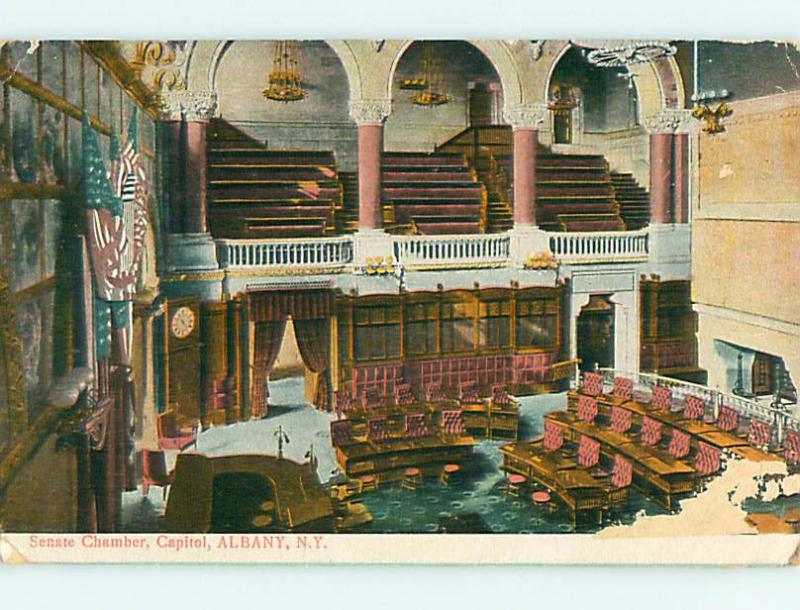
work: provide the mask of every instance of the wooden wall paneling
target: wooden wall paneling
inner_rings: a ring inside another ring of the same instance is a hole
[[[224,408],[214,410],[214,404],[215,398],[213,394],[215,387],[219,390],[227,391],[227,378],[228,374],[227,361],[227,301],[219,302],[202,302],[200,310],[201,314],[200,327],[201,353],[201,414],[203,426],[216,425],[223,425],[226,421],[226,414]]]

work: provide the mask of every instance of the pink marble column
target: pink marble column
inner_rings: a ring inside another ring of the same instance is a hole
[[[359,196],[359,229],[376,230],[383,228],[381,173],[381,167],[383,147],[383,126],[381,122],[374,124],[358,124],[358,174]]]
[[[672,147],[673,135],[669,133],[651,133],[650,138],[650,190],[651,224],[663,224],[671,222],[671,211],[672,191],[671,187],[672,173]]]
[[[689,173],[688,169],[689,161],[689,135],[685,133],[679,133],[674,136],[674,147],[673,156],[674,160],[673,183],[673,195],[674,217],[673,219],[676,224],[683,224],[688,223],[689,195]]]
[[[208,121],[185,121],[185,148],[184,152],[185,176],[186,216],[184,225],[186,233],[207,233],[207,227],[207,129]]]
[[[513,189],[514,224],[515,228],[526,226],[534,226],[536,222],[536,156],[537,130],[529,127],[515,127],[513,131],[513,160],[514,164]]]

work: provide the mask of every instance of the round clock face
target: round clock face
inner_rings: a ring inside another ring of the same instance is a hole
[[[191,308],[184,306],[178,309],[173,316],[171,322],[171,330],[174,336],[180,339],[185,338],[190,335],[195,325],[195,315]]]

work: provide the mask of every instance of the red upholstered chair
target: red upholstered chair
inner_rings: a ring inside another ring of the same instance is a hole
[[[670,454],[677,459],[685,458],[689,454],[690,448],[690,435],[677,429],[673,429],[668,449]]]
[[[698,450],[694,465],[695,469],[700,476],[709,476],[719,471],[720,467],[720,462],[721,450],[718,448],[701,441],[698,444]]]
[[[159,441],[159,447],[163,450],[176,450],[181,451],[197,443],[197,427],[191,429],[178,427],[174,412],[168,411],[159,415],[157,419],[157,426]]]
[[[352,395],[350,392],[340,390],[335,392],[335,409],[337,416],[339,419],[354,408],[354,403]]]
[[[611,410],[610,425],[611,430],[621,433],[627,432],[632,427],[632,412],[627,409],[614,405]]]
[[[513,405],[514,401],[510,395],[505,384],[495,384],[492,388],[492,405],[503,406]]]
[[[414,404],[415,398],[412,392],[410,384],[406,383],[397,383],[394,388],[394,393],[395,405],[400,406]]]
[[[389,429],[387,417],[380,417],[376,418],[368,419],[368,439],[371,441],[383,441],[389,439]]]
[[[792,469],[800,466],[800,432],[792,430],[787,430],[784,445],[784,456],[787,463]]]
[[[166,500],[168,488],[173,483],[173,474],[168,471],[166,463],[166,456],[164,450],[153,450],[143,449],[141,453],[142,457],[142,481],[141,492],[143,497],[147,498],[150,486],[158,486],[162,487],[162,499]]]
[[[771,443],[772,435],[772,425],[755,418],[751,419],[748,435],[748,441],[752,446],[765,449],[768,449]]]
[[[447,398],[441,384],[439,383],[431,383],[427,385],[426,392],[426,397],[429,402],[440,402],[446,400]]]
[[[362,390],[361,397],[361,406],[365,409],[369,409],[382,406],[383,404],[383,397],[376,387],[367,387]]]
[[[441,410],[441,432],[447,435],[460,435],[464,433],[464,426],[462,410],[460,409]]]
[[[613,395],[615,399],[622,401],[628,401],[633,399],[633,382],[631,379],[623,377],[615,377],[613,384]]]
[[[470,403],[481,402],[477,386],[474,382],[467,382],[460,385],[459,392],[460,401]]]
[[[653,408],[661,410],[668,411],[671,409],[672,397],[671,389],[655,385],[652,389],[652,400],[651,404]]]
[[[603,379],[601,374],[597,372],[588,371],[583,374],[582,386],[581,390],[583,394],[590,396],[599,396],[603,391]]]
[[[427,436],[429,432],[424,411],[419,413],[410,413],[405,416],[404,436],[411,438],[419,438]]]
[[[723,405],[719,408],[719,413],[716,425],[720,430],[733,433],[736,433],[739,427],[739,417],[737,412],[730,407]]]
[[[562,427],[549,420],[545,420],[544,425],[543,445],[546,451],[550,452],[558,450],[563,446],[564,440]]]
[[[578,455],[578,464],[583,467],[590,468],[596,467],[599,461],[601,444],[597,441],[586,435],[582,435],[579,440]]]
[[[687,395],[684,399],[684,405],[683,414],[686,419],[700,419],[703,417],[705,410],[705,405],[702,399],[693,395]]]
[[[632,463],[621,455],[617,454],[615,457],[614,462],[611,479],[612,484],[615,488],[622,489],[630,486],[632,482],[632,476],[633,472]]]
[[[581,421],[592,422],[595,420],[598,414],[598,408],[597,399],[593,397],[581,394],[578,398],[578,406],[577,413],[578,417]]]
[[[662,423],[654,419],[647,416],[644,416],[640,434],[641,443],[646,446],[655,446],[660,442],[662,435]]]

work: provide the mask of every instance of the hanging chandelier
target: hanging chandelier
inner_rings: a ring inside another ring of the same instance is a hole
[[[443,78],[441,70],[433,55],[431,48],[428,45],[423,52],[423,75],[419,80],[421,85],[411,99],[415,105],[430,107],[442,105],[448,103],[451,98],[447,94],[445,90]]]
[[[667,43],[655,42],[639,42],[610,48],[606,47],[597,48],[589,52],[587,56],[589,63],[597,66],[610,68],[617,67],[622,67],[651,62],[668,58],[676,53],[676,47]]]
[[[299,58],[299,52],[295,41],[276,41],[272,70],[269,75],[267,88],[263,90],[264,97],[271,100],[282,102],[289,102],[302,100],[305,96],[305,92],[302,87]]]

